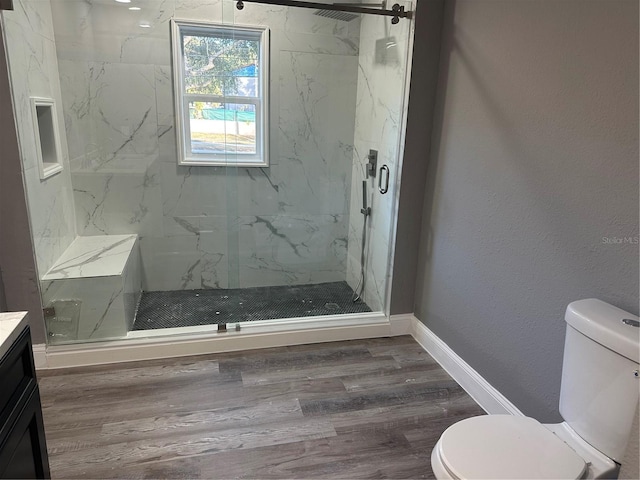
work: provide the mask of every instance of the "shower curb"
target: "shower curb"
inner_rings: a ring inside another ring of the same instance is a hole
[[[257,322],[253,325],[246,324],[240,332],[230,331],[223,333],[210,332],[175,335],[168,337],[126,339],[79,345],[57,346],[34,345],[33,349],[37,370],[45,370],[129,362],[257,349],[297,345],[393,336],[407,334],[406,328],[392,328],[392,323],[382,314],[339,320],[301,320],[279,325],[275,322]]]

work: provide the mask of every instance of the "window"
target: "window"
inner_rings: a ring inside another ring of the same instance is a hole
[[[173,60],[176,113],[176,127],[178,143],[178,163],[184,165],[217,165],[268,166],[268,133],[267,129],[268,107],[268,29],[264,27],[249,27],[225,26],[176,20],[172,22]]]

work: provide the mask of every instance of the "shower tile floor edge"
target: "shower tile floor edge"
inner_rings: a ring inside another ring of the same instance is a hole
[[[352,301],[354,292],[345,281],[304,285],[260,287],[229,289],[214,289],[143,292],[141,298],[132,330],[150,330],[168,328],[232,323],[285,318],[303,317],[372,312],[369,306],[361,300]]]

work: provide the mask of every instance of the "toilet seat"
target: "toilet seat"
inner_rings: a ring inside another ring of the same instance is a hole
[[[452,425],[442,435],[433,452],[434,470],[443,468],[446,472],[441,472],[455,479],[570,479],[575,480],[583,477],[587,469],[586,462],[563,441],[533,418],[507,415],[489,415],[469,418]]]

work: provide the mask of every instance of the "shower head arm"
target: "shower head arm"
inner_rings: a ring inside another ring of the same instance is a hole
[[[345,7],[358,7],[375,8],[379,8],[386,9],[386,1],[382,1],[384,2],[376,3],[333,3],[332,5],[336,6]]]
[[[361,6],[364,4],[356,4],[359,6],[353,6],[337,4],[326,4],[322,3],[297,0],[236,0],[236,7],[240,10],[244,9],[244,3],[256,3],[281,6],[285,6],[305,8],[311,8],[319,10],[326,10],[341,11],[353,13],[378,15],[392,17],[392,23],[397,24],[400,18],[412,18],[413,12],[405,10],[405,7],[398,4],[393,5],[391,10],[371,8],[366,6]]]

